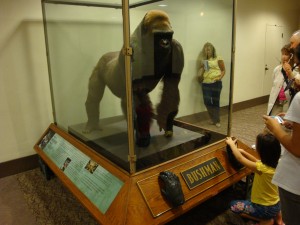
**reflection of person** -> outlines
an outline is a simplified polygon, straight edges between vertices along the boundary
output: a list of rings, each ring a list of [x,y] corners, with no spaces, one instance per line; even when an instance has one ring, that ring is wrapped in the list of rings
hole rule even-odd
[[[230,208],[232,212],[237,213],[244,217],[260,221],[260,225],[274,224],[274,218],[278,224],[282,224],[282,219],[281,214],[278,190],[277,186],[271,183],[272,178],[279,160],[281,151],[281,147],[279,142],[271,133],[262,133],[256,136],[256,148],[261,159],[259,160],[242,149],[238,149],[236,145],[236,141],[229,137],[226,138],[226,142],[231,148],[234,155],[238,161],[255,173],[251,194],[251,200],[235,200],[230,203]]]
[[[283,69],[282,65],[286,62],[290,62],[293,66],[293,60],[291,60],[291,56],[290,45],[285,45],[281,50],[281,64],[276,67],[273,72],[273,85],[270,94],[268,104],[267,115],[276,115],[281,112],[286,111],[289,105],[290,96],[289,94],[289,90],[285,90],[285,89],[291,78],[289,78]]]
[[[291,101],[298,90],[296,89],[300,89],[296,86],[300,86],[296,83],[298,82],[300,85],[300,70],[298,65],[291,65],[287,62],[283,64],[283,66],[284,70],[288,77],[292,79],[292,81],[294,80],[297,82],[290,82],[294,84],[293,85],[290,89]],[[300,43],[300,30],[296,30],[292,35],[290,39],[290,45],[291,50],[295,51],[297,47]]]
[[[274,135],[278,139],[282,145],[282,149],[283,153],[280,160],[278,165],[272,182],[279,187],[279,192],[281,203],[283,218],[284,222],[288,225],[294,225],[299,224],[300,206],[300,179],[299,175],[300,167],[300,102],[300,93],[298,92],[295,96],[291,103],[290,107],[285,115],[283,124],[284,126],[292,129],[292,132],[289,132],[282,126],[273,118],[268,116],[263,116],[265,123],[267,127]]]
[[[204,103],[206,107],[209,114],[211,120],[211,124],[215,124],[218,127],[220,127],[220,97],[222,86],[222,81],[221,81],[225,74],[225,68],[223,59],[217,55],[215,48],[211,43],[207,42],[203,47],[201,54],[201,61],[198,76],[201,77],[203,76],[202,87]]]
[[[292,83],[292,87],[294,91],[294,96],[298,91],[299,93],[300,87],[300,67],[299,69],[300,62],[300,43],[294,50],[294,67],[293,65],[294,70],[293,72],[295,75],[293,81],[294,79],[293,85]]]
[[[292,35],[290,39],[291,48],[294,49],[300,44],[300,30],[296,30],[298,31],[295,31]]]

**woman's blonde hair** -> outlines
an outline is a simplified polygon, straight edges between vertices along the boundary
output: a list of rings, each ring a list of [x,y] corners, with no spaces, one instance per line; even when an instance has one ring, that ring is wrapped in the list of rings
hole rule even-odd
[[[197,61],[197,69],[201,68],[200,67],[202,63],[203,65],[203,60],[207,60],[208,58],[208,57],[205,50],[207,48],[211,48],[212,50],[212,58],[216,58],[217,56],[216,50],[214,46],[210,42],[206,42],[203,46],[203,47],[198,56]]]

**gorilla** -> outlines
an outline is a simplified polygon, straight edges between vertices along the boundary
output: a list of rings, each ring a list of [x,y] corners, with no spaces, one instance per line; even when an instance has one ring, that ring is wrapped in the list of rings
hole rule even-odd
[[[134,112],[134,124],[135,128],[136,144],[141,147],[147,147],[150,143],[150,128],[153,116],[155,117],[160,130],[164,130],[166,138],[173,136],[173,121],[178,112],[180,97],[178,87],[184,65],[184,57],[182,48],[179,42],[173,39],[173,32],[168,15],[164,11],[156,10],[152,10],[147,12],[143,19],[131,36],[130,40],[130,44],[133,49],[133,54],[131,59],[132,67],[132,84]],[[85,105],[88,119],[84,133],[88,133],[95,129],[99,129],[99,107],[106,86],[110,89],[113,94],[121,99],[121,106],[124,114],[126,115],[126,94],[124,66],[124,57],[122,50],[117,52],[110,52],[105,54],[101,57],[93,71],[89,81],[88,90],[88,94]],[[157,85],[162,80],[163,85],[160,103],[156,107],[156,116],[154,115],[151,101],[148,95]]]

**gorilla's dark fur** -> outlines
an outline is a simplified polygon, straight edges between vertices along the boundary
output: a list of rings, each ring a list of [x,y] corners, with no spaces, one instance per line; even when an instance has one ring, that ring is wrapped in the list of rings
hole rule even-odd
[[[184,59],[182,47],[176,40],[172,39],[173,31],[168,16],[165,12],[157,10],[152,10],[147,13],[139,25],[131,36],[131,45],[133,49],[132,64],[132,82],[133,96],[135,111],[135,117],[136,141],[139,146],[148,146],[150,142],[150,126],[153,114],[151,101],[148,95],[162,79],[163,83],[163,89],[160,103],[156,106],[157,117],[156,117],[159,128],[165,130],[165,136],[172,136],[173,130],[173,121],[178,111],[178,107],[180,98],[178,86],[183,68],[184,64]],[[104,93],[105,87],[108,86],[112,93],[121,99],[121,104],[124,114],[126,114],[126,96],[125,87],[124,58],[123,51],[106,53],[102,56],[96,66],[89,80],[89,89],[86,104],[86,108],[88,119],[85,132],[89,132],[98,128],[99,118],[99,105]]]

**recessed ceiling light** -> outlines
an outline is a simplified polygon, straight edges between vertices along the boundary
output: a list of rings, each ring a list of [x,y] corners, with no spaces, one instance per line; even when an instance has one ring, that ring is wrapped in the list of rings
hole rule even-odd
[[[200,12],[200,16],[203,16],[204,14],[204,12]]]

